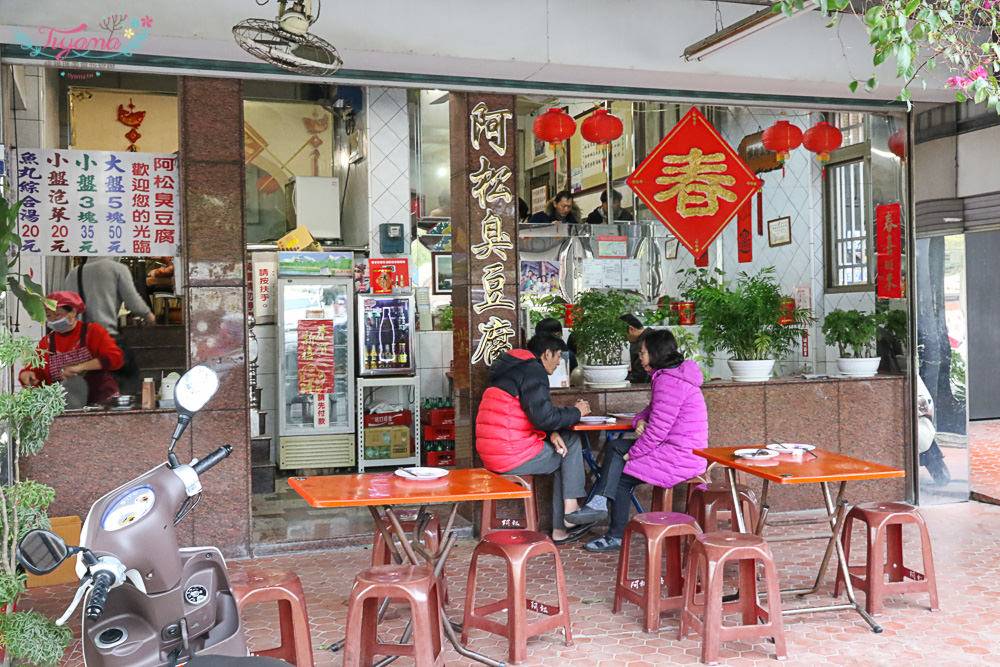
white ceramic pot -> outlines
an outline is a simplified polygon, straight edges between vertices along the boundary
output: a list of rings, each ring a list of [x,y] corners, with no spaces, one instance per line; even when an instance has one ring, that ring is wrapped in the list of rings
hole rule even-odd
[[[874,377],[877,373],[881,357],[858,358],[841,358],[837,358],[837,364],[838,370],[842,375],[850,377]]]
[[[625,365],[602,366],[595,366],[581,365],[584,380],[587,384],[596,385],[605,385],[618,384],[626,382],[629,367],[626,363]]]
[[[739,382],[760,382],[770,380],[771,374],[775,360],[771,359],[764,360],[727,360],[731,371],[733,380]]]

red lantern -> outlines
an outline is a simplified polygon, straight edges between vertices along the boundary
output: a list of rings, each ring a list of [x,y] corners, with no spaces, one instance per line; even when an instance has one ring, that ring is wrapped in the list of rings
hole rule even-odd
[[[888,146],[891,152],[898,156],[901,160],[905,159],[906,144],[908,143],[907,133],[905,128],[901,126],[895,133],[891,135],[888,141]]]
[[[827,162],[830,158],[829,153],[840,147],[842,143],[842,132],[837,128],[824,121],[818,123],[803,134],[803,144],[807,150],[817,153],[817,160],[821,162]]]
[[[573,118],[560,108],[551,108],[534,120],[533,128],[534,134],[540,139],[549,143],[554,150],[556,145],[572,136],[576,129],[576,124]]]
[[[623,132],[623,122],[607,110],[598,108],[591,115],[582,122],[580,128],[582,137],[587,141],[605,146],[620,137]]]
[[[803,134],[800,128],[786,120],[780,120],[763,132],[761,141],[765,149],[776,152],[778,162],[783,165],[789,156],[789,151],[801,146]]]

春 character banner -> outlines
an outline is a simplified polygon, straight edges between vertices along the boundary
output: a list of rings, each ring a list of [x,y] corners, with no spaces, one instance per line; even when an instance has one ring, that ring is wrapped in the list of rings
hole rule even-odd
[[[696,257],[700,257],[737,213],[761,187],[762,183],[718,132],[696,108],[692,108],[626,180],[628,185],[675,236]]]

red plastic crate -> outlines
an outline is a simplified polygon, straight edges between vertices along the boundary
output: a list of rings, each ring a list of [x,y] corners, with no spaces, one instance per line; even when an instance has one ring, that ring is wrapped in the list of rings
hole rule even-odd
[[[455,413],[454,408],[435,408],[437,409],[425,410],[422,413],[422,419],[423,423],[436,426],[454,425],[455,421]]]
[[[455,451],[453,450],[445,451],[425,452],[426,461],[425,465],[433,467],[446,466],[455,465]]]
[[[451,440],[455,440],[455,430],[454,425],[442,426],[424,425],[423,434],[423,439],[426,441]]]
[[[370,413],[364,415],[364,427],[378,427],[402,425],[408,425],[412,423],[412,412],[408,410],[386,413]]]

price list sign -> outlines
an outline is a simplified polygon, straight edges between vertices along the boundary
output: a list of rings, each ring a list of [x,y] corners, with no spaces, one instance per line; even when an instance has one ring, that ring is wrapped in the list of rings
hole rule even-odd
[[[176,155],[133,152],[87,151],[51,149],[22,149],[17,152],[16,192],[21,204],[18,229],[24,253],[43,255],[94,255],[175,256],[179,240],[179,218],[178,159]]]

